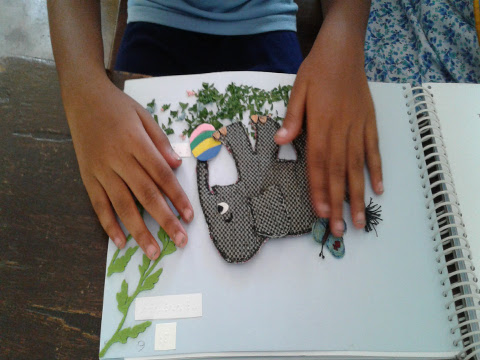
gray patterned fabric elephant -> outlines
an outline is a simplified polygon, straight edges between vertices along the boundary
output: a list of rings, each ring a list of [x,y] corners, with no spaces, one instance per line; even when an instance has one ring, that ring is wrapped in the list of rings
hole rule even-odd
[[[306,138],[304,133],[292,142],[297,154],[297,160],[288,160],[278,159],[279,146],[274,142],[274,135],[280,126],[270,117],[253,115],[251,124],[256,132],[256,143],[252,149],[246,129],[241,122],[236,122],[216,132],[213,136],[224,144],[232,154],[238,171],[238,181],[233,185],[209,187],[208,162],[197,161],[197,182],[200,201],[213,242],[226,262],[246,262],[256,253],[267,238],[278,238],[290,235],[298,235],[310,232],[316,217],[310,202],[306,169]]]

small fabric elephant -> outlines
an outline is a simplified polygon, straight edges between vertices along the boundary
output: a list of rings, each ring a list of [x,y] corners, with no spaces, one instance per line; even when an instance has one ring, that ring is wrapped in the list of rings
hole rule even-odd
[[[274,136],[280,125],[269,117],[253,115],[252,124],[256,134],[255,145],[253,149],[246,129],[241,122],[236,122],[215,132],[213,136],[228,148],[232,154],[238,171],[238,181],[233,185],[209,187],[208,162],[197,161],[197,181],[200,200],[204,215],[214,244],[226,261],[235,263],[248,261],[268,238],[278,238],[291,235],[301,235],[312,231],[312,225],[315,221],[316,217],[310,201],[306,168],[306,136],[304,132],[292,142],[297,156],[296,160],[278,159],[279,147],[274,141]]]

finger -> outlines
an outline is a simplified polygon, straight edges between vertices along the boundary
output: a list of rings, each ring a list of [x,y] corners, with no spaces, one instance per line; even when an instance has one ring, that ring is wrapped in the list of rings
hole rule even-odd
[[[281,128],[277,132],[274,138],[277,144],[281,145],[289,143],[295,139],[301,131],[305,113],[306,91],[306,84],[297,78],[291,91],[291,94],[288,105],[286,115]]]
[[[177,217],[173,213],[159,189],[152,179],[138,162],[133,158],[129,163],[129,167],[128,171],[120,174],[129,186],[137,198],[149,213],[159,224],[171,238],[178,247],[183,247],[187,244],[188,240],[187,234]]]
[[[161,189],[164,194],[168,197],[183,219],[188,223],[192,221],[194,216],[193,208],[187,196],[182,188],[173,172],[165,160],[160,155],[154,146],[150,141],[146,140],[140,144],[139,152],[135,156],[135,158],[140,165],[156,183],[157,187]]]
[[[364,165],[365,161],[364,144],[364,137],[362,133],[363,129],[361,128],[357,129],[353,128],[349,135],[347,162],[347,167],[348,189],[350,201],[350,210],[354,226],[360,229],[365,226],[365,215],[364,192]]]
[[[381,158],[379,149],[377,128],[376,125],[375,117],[374,115],[368,118],[366,123],[365,134],[365,148],[368,171],[369,171],[371,184],[372,188],[376,194],[381,195],[384,191]]]
[[[110,202],[105,191],[100,183],[93,176],[90,181],[86,181],[85,185],[95,211],[100,221],[101,225],[109,237],[120,250],[126,245],[126,238],[124,233],[119,225]]]
[[[144,223],[143,219],[140,215],[137,207],[128,188],[124,182],[116,173],[112,172],[105,179],[101,179],[101,183],[106,191],[108,197],[109,197],[116,212],[126,227],[130,232],[135,240],[145,253],[151,260],[155,260],[160,255],[160,247]]]
[[[160,127],[154,120],[148,111],[140,107],[137,109],[137,113],[148,135],[156,148],[162,155],[170,167],[174,169],[178,168],[181,164],[182,160],[178,154],[174,151],[167,137]]]
[[[330,136],[329,149],[331,152],[328,163],[328,173],[329,193],[331,213],[330,218],[330,228],[334,236],[341,237],[344,231],[343,210],[343,202],[345,195],[346,167],[346,132],[340,129],[332,132]]]
[[[327,170],[327,136],[329,129],[329,124],[323,125],[320,118],[313,116],[319,112],[313,112],[307,111],[307,163],[311,196],[313,206],[317,215],[322,218],[330,218],[331,212],[329,201],[329,196]]]

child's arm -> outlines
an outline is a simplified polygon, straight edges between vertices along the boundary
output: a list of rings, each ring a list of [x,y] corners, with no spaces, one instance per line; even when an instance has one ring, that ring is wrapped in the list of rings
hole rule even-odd
[[[132,193],[163,228],[178,246],[184,246],[188,240],[186,232],[167,204],[162,194],[167,195],[186,222],[193,219],[193,209],[186,195],[180,186],[172,170],[180,165],[181,161],[171,147],[167,138],[146,110],[112,84],[107,77],[104,66],[100,19],[100,4],[98,0],[49,0],[48,7],[52,44],[60,81],[63,101],[83,181],[102,226],[118,247],[123,248],[126,238],[115,217],[115,211],[139,245],[151,259],[157,258],[160,252],[158,245],[146,227],[136,207]]]
[[[382,175],[374,108],[364,69],[364,41],[370,6],[370,1],[362,0],[349,1],[339,0],[321,1],[324,12],[324,22],[311,51],[300,67],[292,92],[284,124],[275,137],[279,144],[288,143],[298,135],[301,130],[304,115],[306,115],[308,134],[308,165],[312,198],[317,215],[326,218],[330,218],[332,233],[337,236],[341,236],[343,232],[342,212],[347,182],[351,201],[351,215],[356,228],[365,227],[364,182],[364,165],[367,161],[372,187],[377,194],[383,193]]]

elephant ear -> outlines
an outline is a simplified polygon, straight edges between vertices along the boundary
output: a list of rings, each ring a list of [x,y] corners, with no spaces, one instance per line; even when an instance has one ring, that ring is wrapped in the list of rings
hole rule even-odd
[[[290,227],[290,218],[287,212],[283,194],[277,185],[272,185],[265,190],[262,194],[257,197],[250,198],[250,202],[257,232],[258,235],[273,238],[279,238],[288,235]]]

